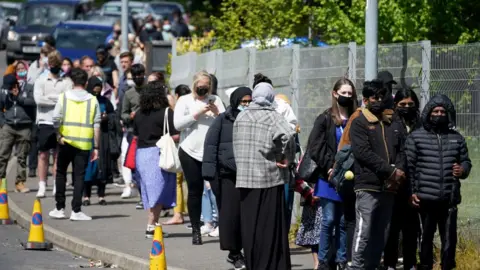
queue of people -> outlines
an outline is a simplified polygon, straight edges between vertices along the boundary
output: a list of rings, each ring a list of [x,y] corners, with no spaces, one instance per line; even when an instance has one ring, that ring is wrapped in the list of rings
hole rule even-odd
[[[193,245],[202,245],[204,236],[220,237],[220,249],[228,251],[227,260],[238,270],[291,269],[288,235],[291,221],[294,189],[304,197],[302,217],[295,244],[311,248],[314,269],[379,269],[383,256],[383,268],[396,269],[401,232],[404,269],[433,269],[433,237],[438,225],[442,241],[441,264],[443,270],[455,269],[457,205],[461,203],[460,180],[469,176],[471,165],[465,140],[455,129],[455,109],[448,97],[440,95],[432,97],[421,113],[416,93],[408,88],[393,89],[393,76],[387,72],[380,72],[377,79],[365,82],[362,91],[361,107],[355,84],[343,77],[332,86],[330,109],[320,113],[313,124],[303,159],[299,161],[298,120],[287,97],[276,93],[272,80],[261,74],[255,75],[253,87],[240,87],[230,93],[228,107],[217,95],[217,78],[203,70],[194,75],[192,87],[179,84],[171,94],[162,73],[147,74],[143,65],[136,62],[133,52],[123,52],[115,59],[103,44],[97,48],[97,61],[87,56],[77,60],[62,58],[52,40],[42,47],[39,59],[30,64],[19,60],[6,71],[0,96],[0,178],[4,179],[8,161],[16,144],[18,165],[14,190],[24,193],[30,192],[25,183],[27,176],[39,178],[37,197],[46,197],[48,178],[52,174],[52,192],[57,205],[48,215],[53,218],[65,218],[67,175],[67,168],[71,163],[73,192],[70,220],[87,221],[92,219],[82,209],[92,204],[92,187],[97,186],[98,205],[107,206],[106,185],[121,177],[117,184],[123,186],[122,198],[129,198],[138,193],[140,199],[135,208],[147,211],[145,238],[152,238],[162,210],[174,208],[174,216],[162,225],[183,224],[186,210],[191,224]],[[167,171],[159,167],[161,153],[157,143],[167,133],[176,144],[182,172]],[[341,175],[341,186],[337,180],[342,155],[352,158],[353,180]],[[308,177],[301,178],[298,170],[309,158],[314,167]],[[187,183],[187,208],[184,201],[183,180]],[[419,240],[421,248],[418,263],[417,248]],[[134,166],[128,164],[133,155]]]

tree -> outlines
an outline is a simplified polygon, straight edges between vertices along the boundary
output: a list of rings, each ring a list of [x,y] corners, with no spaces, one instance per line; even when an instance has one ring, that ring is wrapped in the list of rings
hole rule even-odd
[[[308,15],[312,13],[314,20],[312,26],[322,41],[332,45],[354,41],[362,45],[365,39],[364,32],[366,0],[313,0],[312,6],[307,6],[303,0],[224,0],[220,8],[221,16],[211,18],[217,34],[219,48],[228,50],[237,48],[242,40],[257,39],[266,47],[265,41],[272,37],[287,38],[298,36],[305,36],[308,26]],[[434,43],[467,43],[480,39],[480,1],[459,0],[378,0],[379,14],[379,42],[384,43],[418,41],[428,39]]]
[[[308,14],[310,8],[304,4],[302,0],[224,0],[220,6],[221,16],[211,18],[218,38],[218,47],[226,50],[237,49],[242,40],[249,40],[254,39],[260,41],[262,47],[267,47],[266,41],[271,38],[275,37],[282,38],[288,38],[293,37],[305,30]]]

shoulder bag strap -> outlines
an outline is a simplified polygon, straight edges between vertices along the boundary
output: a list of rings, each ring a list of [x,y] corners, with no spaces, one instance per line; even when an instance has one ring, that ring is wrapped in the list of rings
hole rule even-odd
[[[169,134],[168,116],[168,108],[165,108],[164,121],[163,133],[164,133],[163,135]]]

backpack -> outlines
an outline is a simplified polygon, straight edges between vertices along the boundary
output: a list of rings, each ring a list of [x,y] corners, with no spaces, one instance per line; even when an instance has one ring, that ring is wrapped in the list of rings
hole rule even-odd
[[[337,191],[340,195],[345,191],[346,186],[353,186],[353,180],[345,180],[345,173],[353,168],[354,160],[353,151],[352,153],[351,145],[346,145],[341,149],[339,150],[335,156],[335,162],[332,175],[330,181],[335,187]]]

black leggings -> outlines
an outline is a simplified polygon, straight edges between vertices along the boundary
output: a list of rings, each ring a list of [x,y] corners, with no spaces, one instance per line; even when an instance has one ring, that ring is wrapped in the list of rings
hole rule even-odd
[[[184,175],[187,183],[188,191],[188,198],[187,203],[188,211],[190,219],[192,226],[200,226],[200,220],[202,203],[202,199],[204,187],[204,181],[202,175],[202,162],[195,159],[190,156],[181,148],[179,150],[179,159],[181,163]]]

